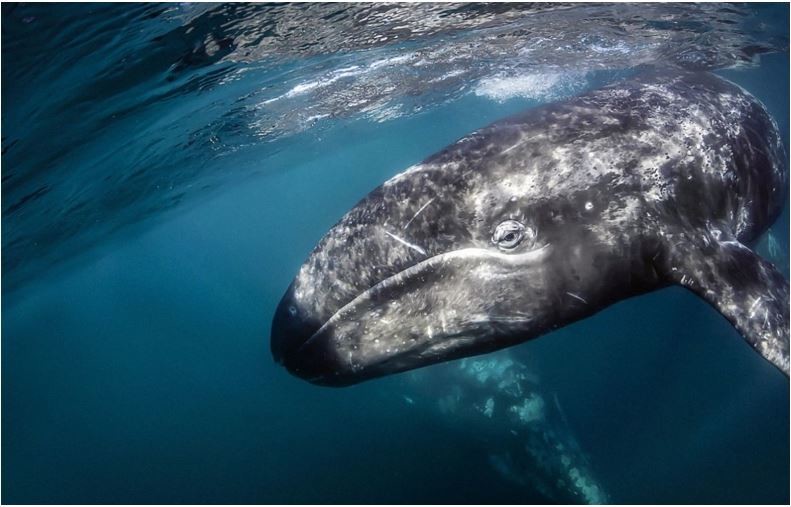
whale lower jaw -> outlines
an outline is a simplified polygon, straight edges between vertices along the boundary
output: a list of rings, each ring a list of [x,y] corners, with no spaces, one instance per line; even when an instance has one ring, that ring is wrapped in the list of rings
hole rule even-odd
[[[477,275],[496,280],[502,270],[516,265],[529,266],[541,262],[552,250],[548,244],[523,253],[513,254],[482,248],[466,248],[432,256],[381,281],[363,292],[338,310],[317,329],[296,351],[296,355],[332,363],[332,369],[325,374],[307,375],[298,368],[290,368],[292,372],[313,383],[324,385],[349,385],[371,378],[407,370],[441,361],[494,350],[505,346],[496,338],[525,331],[533,325],[535,317],[528,313],[500,314],[485,312],[457,313],[453,319],[447,319],[442,312],[426,316],[424,312],[420,312],[425,323],[423,327],[402,331],[397,323],[376,314],[381,311],[380,304],[390,305],[401,300],[407,305],[415,292],[433,290],[430,284],[424,287],[425,279],[440,272],[472,266]],[[404,346],[378,349],[372,346],[379,336],[384,339],[402,332],[414,336],[413,340],[404,340]],[[386,337],[382,332],[366,335],[366,326],[371,321],[387,325]],[[414,314],[404,313],[399,321],[414,321]],[[358,347],[350,346],[351,341],[357,343]],[[469,284],[476,285],[473,279]]]
[[[432,256],[406,269],[384,279],[360,294],[333,314],[298,350],[301,350],[335,323],[344,318],[345,315],[364,302],[370,300],[371,296],[387,288],[399,285],[425,271],[443,263],[447,263],[459,259],[469,260],[478,259],[482,261],[493,259],[506,262],[510,264],[526,263],[543,259],[549,251],[551,245],[545,245],[537,249],[520,254],[512,255],[481,248],[466,248]],[[503,321],[508,320],[507,316],[499,318]]]

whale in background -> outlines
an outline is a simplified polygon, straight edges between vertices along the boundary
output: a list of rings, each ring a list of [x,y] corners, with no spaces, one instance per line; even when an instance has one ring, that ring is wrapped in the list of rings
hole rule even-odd
[[[562,504],[604,504],[610,501],[605,488],[597,478],[588,458],[566,419],[557,396],[547,393],[536,371],[506,349],[485,356],[463,359],[409,372],[404,378],[404,401],[416,410],[432,410],[450,428],[469,438],[479,439],[487,451],[490,464],[505,480],[527,488],[533,488],[551,501]]]

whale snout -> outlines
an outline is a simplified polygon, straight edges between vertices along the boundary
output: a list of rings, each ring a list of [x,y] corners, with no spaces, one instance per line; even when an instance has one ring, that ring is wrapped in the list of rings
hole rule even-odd
[[[271,352],[275,361],[285,367],[291,374],[313,383],[321,385],[347,385],[337,374],[340,366],[335,359],[336,355],[328,346],[326,341],[313,339],[321,327],[321,322],[300,306],[292,284],[281,300],[275,312],[272,324],[270,339]]]

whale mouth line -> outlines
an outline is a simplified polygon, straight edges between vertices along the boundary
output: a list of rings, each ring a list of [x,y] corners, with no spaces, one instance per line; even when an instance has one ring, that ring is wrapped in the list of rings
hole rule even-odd
[[[542,259],[550,250],[550,244],[546,244],[532,250],[518,254],[509,254],[494,250],[474,247],[460,249],[432,256],[417,263],[384,279],[362,292],[334,313],[297,349],[297,353],[302,351],[319,337],[331,326],[343,318],[345,314],[351,311],[361,302],[368,298],[373,294],[422,272],[428,268],[435,265],[458,259],[478,259],[482,260],[493,259],[510,264],[519,264]]]

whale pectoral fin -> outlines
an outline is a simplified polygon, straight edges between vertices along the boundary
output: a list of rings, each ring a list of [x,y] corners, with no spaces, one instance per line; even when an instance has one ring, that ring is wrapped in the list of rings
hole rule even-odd
[[[731,322],[751,346],[786,375],[789,376],[789,283],[773,265],[736,240],[719,241],[708,238],[702,244],[691,241],[676,241],[671,248],[663,271],[669,280],[687,288],[706,300]]]

